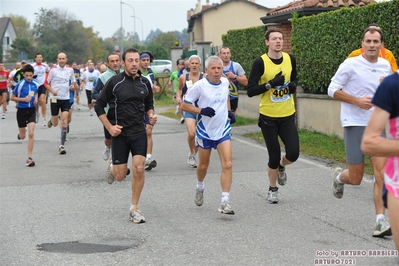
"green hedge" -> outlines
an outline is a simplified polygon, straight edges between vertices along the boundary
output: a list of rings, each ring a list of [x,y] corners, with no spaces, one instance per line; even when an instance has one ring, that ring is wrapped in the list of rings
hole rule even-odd
[[[369,23],[378,23],[384,31],[385,47],[391,50],[397,60],[399,55],[399,0],[394,0],[389,2],[375,3],[362,7],[343,8],[333,11],[321,13],[317,15],[298,18],[295,13],[292,20],[293,29],[292,36],[292,50],[296,58],[300,85],[308,92],[326,94],[331,78],[351,51],[360,47],[362,31]],[[222,36],[223,43],[231,48],[232,60],[239,62],[245,70],[248,77],[250,72],[254,59],[267,51],[263,38],[265,30],[264,26],[238,30],[231,30],[226,34]]]

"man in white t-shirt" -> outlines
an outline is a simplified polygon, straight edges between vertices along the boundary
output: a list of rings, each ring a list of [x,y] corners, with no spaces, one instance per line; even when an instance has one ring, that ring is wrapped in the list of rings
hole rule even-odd
[[[40,84],[38,95],[38,103],[36,107],[36,123],[38,123],[40,118],[39,107],[41,107],[42,115],[42,126],[46,126],[46,106],[47,102],[46,97],[47,97],[47,93],[46,89],[44,85],[47,73],[48,73],[50,69],[48,65],[47,64],[43,62],[43,56],[40,52],[35,55],[35,63],[31,64],[34,68],[34,81],[35,81]]]
[[[51,109],[51,113],[52,117],[47,124],[48,128],[55,127],[58,125],[58,116],[60,113],[61,123],[61,144],[59,148],[59,154],[65,154],[66,152],[64,147],[67,133],[68,119],[69,112],[70,106],[70,90],[74,90],[78,89],[73,69],[70,67],[66,66],[67,61],[67,57],[65,53],[59,53],[57,57],[57,61],[58,65],[50,71],[47,79],[48,83],[46,87],[50,94],[49,95]]]
[[[223,71],[223,62],[218,56],[211,56],[205,62],[205,66],[207,77],[199,80],[195,83],[187,93],[182,106],[182,110],[191,113],[199,114],[196,132],[196,145],[198,146],[199,162],[197,169],[197,187],[195,197],[195,204],[200,207],[203,203],[204,181],[210,161],[211,149],[217,149],[221,161],[222,169],[221,179],[222,195],[221,204],[219,210],[220,213],[233,215],[234,212],[229,202],[229,197],[232,180],[232,152],[230,136],[231,128],[230,124],[235,122],[235,115],[230,111],[229,90],[229,82],[227,78],[222,77]],[[197,107],[192,104],[197,101]]]
[[[359,185],[363,179],[364,171],[364,155],[361,149],[361,140],[366,126],[374,108],[371,102],[373,96],[383,78],[387,76],[391,73],[391,68],[389,62],[385,59],[378,57],[380,49],[383,45],[383,35],[380,29],[371,28],[367,28],[363,34],[362,42],[363,54],[356,57],[348,58],[342,63],[332,79],[328,89],[328,95],[336,99],[341,101],[341,122],[344,129],[344,136],[347,165],[347,169],[336,168],[333,173],[332,191],[336,198],[342,198],[344,189],[344,184]],[[382,199],[383,175],[386,158],[374,156],[370,158],[372,165],[375,178],[374,192],[373,195],[376,213],[376,223],[372,235],[375,237],[382,237],[392,235],[389,223],[385,219],[385,210]]]
[[[92,115],[93,117],[93,113],[92,106],[93,108],[92,101],[92,90],[94,89],[93,84],[94,82],[98,77],[101,73],[96,69],[95,70],[94,63],[89,61],[88,66],[88,70],[84,71],[81,77],[82,82],[85,89],[88,102],[89,113],[91,117]]]

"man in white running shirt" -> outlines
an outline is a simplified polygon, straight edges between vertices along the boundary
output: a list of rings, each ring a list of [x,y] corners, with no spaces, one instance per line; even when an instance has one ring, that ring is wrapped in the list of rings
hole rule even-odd
[[[95,70],[94,63],[89,61],[88,65],[88,69],[84,72],[83,73],[81,77],[82,82],[85,89],[86,95],[87,96],[89,112],[90,116],[93,116],[93,112],[92,107],[93,107],[92,102],[92,92],[94,88],[93,84],[94,82],[98,77],[101,73],[96,69]]]
[[[52,68],[49,74],[48,79],[49,84],[46,88],[50,93],[49,97],[50,101],[52,118],[48,122],[47,124],[50,129],[53,125],[55,128],[58,124],[58,116],[60,112],[61,124],[61,144],[59,148],[59,155],[67,154],[64,147],[67,133],[68,119],[69,112],[70,106],[69,99],[70,101],[70,90],[75,90],[79,88],[75,80],[74,72],[71,67],[66,66],[67,61],[67,57],[65,53],[59,53],[57,57],[57,61],[58,65],[54,68]]]
[[[36,123],[40,122],[39,121],[40,115],[39,110],[41,107],[42,115],[42,126],[46,126],[46,101],[47,93],[46,89],[44,85],[46,77],[46,74],[50,71],[49,66],[45,63],[43,63],[43,57],[41,53],[37,53],[35,56],[35,61],[32,65],[34,69],[34,74],[35,76],[34,81],[35,81],[40,84],[38,95],[38,103],[36,107]]]
[[[198,146],[199,162],[197,169],[197,187],[195,197],[195,204],[200,207],[203,203],[204,181],[210,161],[210,157],[212,148],[218,151],[221,162],[222,170],[221,177],[222,197],[220,206],[218,211],[224,214],[229,214],[233,216],[234,212],[229,202],[229,197],[232,180],[232,151],[230,137],[231,128],[230,124],[235,122],[235,115],[230,111],[229,90],[229,82],[227,78],[222,77],[223,71],[223,62],[218,56],[211,56],[205,62],[205,66],[207,77],[199,80],[194,84],[188,92],[182,104],[182,110],[188,112],[198,114],[198,123],[196,131],[196,145]],[[197,107],[192,104],[198,100]]]
[[[344,139],[347,165],[347,169],[336,168],[333,173],[332,188],[333,195],[339,199],[343,197],[344,185],[359,185],[362,181],[364,173],[364,154],[361,149],[361,141],[366,126],[374,109],[371,100],[375,93],[381,81],[392,72],[390,64],[386,59],[378,57],[380,50],[383,46],[383,34],[381,30],[376,28],[368,28],[363,32],[362,47],[364,51],[361,55],[347,59],[342,63],[332,79],[328,89],[328,95],[341,102],[341,122],[344,129]],[[386,158],[376,156],[372,156],[370,159],[373,169],[375,180],[373,195],[376,215],[376,222],[371,236],[382,237],[392,235],[390,226],[388,222],[385,218],[385,209],[383,205],[382,195],[384,170]]]

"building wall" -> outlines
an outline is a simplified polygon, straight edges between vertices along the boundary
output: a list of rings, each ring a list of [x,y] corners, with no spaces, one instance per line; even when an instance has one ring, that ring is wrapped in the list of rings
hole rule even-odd
[[[13,49],[12,48],[11,45],[12,43],[15,39],[17,37],[14,29],[11,22],[10,22],[7,27],[2,41],[3,51],[3,60],[8,60],[9,58],[9,50]],[[8,45],[7,43],[7,38],[9,41]]]
[[[232,1],[231,3],[225,4],[219,8],[206,11],[203,15],[196,20],[193,28],[194,38],[190,39],[191,43],[205,41],[211,41],[213,46],[222,46],[222,35],[227,33],[228,30],[233,29],[242,29],[250,27],[263,25],[260,18],[266,15],[267,9],[259,9],[255,6],[241,1],[236,2]]]

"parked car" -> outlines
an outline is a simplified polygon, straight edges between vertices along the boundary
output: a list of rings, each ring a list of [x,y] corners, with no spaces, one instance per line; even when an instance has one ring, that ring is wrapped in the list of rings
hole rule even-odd
[[[154,61],[150,64],[150,68],[151,68],[153,72],[158,73],[170,73],[172,69],[172,61],[170,60],[152,60]]]

